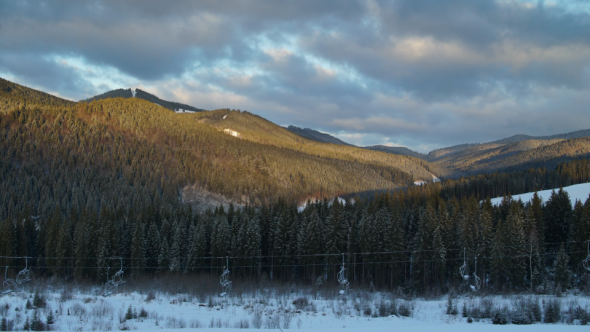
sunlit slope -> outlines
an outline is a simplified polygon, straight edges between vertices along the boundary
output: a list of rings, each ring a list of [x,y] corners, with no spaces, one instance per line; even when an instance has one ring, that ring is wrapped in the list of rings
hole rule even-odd
[[[563,140],[555,139],[551,140],[529,140],[506,144],[496,143],[477,144],[461,150],[444,155],[434,162],[445,167],[459,169],[465,171],[477,170],[492,162],[497,162],[518,154],[524,152],[536,149],[545,146],[554,144]]]
[[[1,78],[0,79],[0,114],[5,113],[12,109],[25,106],[26,105],[31,106],[35,105],[56,106],[70,106],[74,104],[74,102],[70,101],[36,90],[28,88]]]
[[[391,167],[405,173],[412,174],[416,180],[432,180],[432,173],[438,177],[444,177],[452,175],[452,171],[417,158],[392,154],[349,146],[326,143],[322,143],[304,138],[286,129],[256,115],[246,112],[223,110],[210,111],[193,115],[202,123],[210,126],[222,132],[227,129],[237,133],[242,139],[267,145],[283,148],[313,156],[350,162],[354,162],[381,167]]]
[[[568,139],[566,140],[560,139],[541,141],[526,141],[510,144],[503,148],[503,149],[509,152],[502,158],[497,159],[491,158],[481,161],[470,166],[467,170],[470,172],[480,172],[498,169],[516,170],[531,167],[541,167],[552,168],[556,166],[560,163],[574,159],[590,157],[590,137],[581,137],[583,138]],[[526,143],[526,148],[519,150]],[[509,153],[515,151],[517,153]]]
[[[99,177],[92,185],[98,189],[92,196],[96,199],[115,200],[126,192],[143,192],[144,196],[130,197],[128,201],[141,200],[140,204],[153,204],[160,200],[164,201],[179,200],[188,191],[205,191],[222,195],[239,204],[265,204],[281,197],[299,200],[316,197],[375,190],[389,190],[413,183],[413,176],[393,166],[377,161],[369,163],[364,159],[343,158],[336,152],[331,154],[340,158],[330,157],[329,149],[318,149],[316,153],[310,153],[308,148],[298,150],[262,140],[236,138],[200,121],[197,114],[178,114],[166,111],[153,103],[137,98],[116,98],[76,104],[72,103],[56,106],[50,98],[50,105],[44,105],[45,95],[41,95],[32,105],[28,102],[19,107],[11,107],[0,119],[0,125],[6,137],[0,142],[1,167],[6,175],[4,181],[12,181],[20,169],[26,170],[33,180],[42,175],[44,183],[39,186],[48,192],[40,196],[35,189],[28,194],[33,199],[44,201],[44,195],[51,195],[52,187],[84,182],[88,174]],[[298,136],[280,129],[277,135],[267,135],[281,140],[285,134],[293,140]],[[5,95],[0,98],[1,102],[13,100]]]

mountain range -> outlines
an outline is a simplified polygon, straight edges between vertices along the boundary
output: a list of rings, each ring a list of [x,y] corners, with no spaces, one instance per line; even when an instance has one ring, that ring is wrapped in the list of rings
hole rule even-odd
[[[295,127],[284,128],[250,112],[226,109],[207,111],[179,103],[166,101],[140,90],[119,89],[76,103],[0,79],[0,127],[4,128],[6,139],[0,142],[0,165],[5,179],[22,179],[17,181],[0,182],[4,193],[21,193],[22,201],[38,201],[39,206],[72,205],[100,208],[101,201],[120,200],[119,204],[144,204],[139,202],[186,202],[199,211],[220,204],[263,205],[280,198],[301,202],[308,199],[398,189],[420,181],[431,181],[434,176],[442,179],[501,170],[518,170],[533,166],[552,167],[559,162],[590,156],[590,138],[585,135],[588,131],[545,137],[514,136],[507,139],[481,144],[465,144],[421,154],[402,147],[375,146],[363,148],[350,145],[326,134]],[[54,199],[40,198],[39,193],[53,192]],[[169,110],[190,110],[196,113],[177,114]],[[85,192],[84,198],[74,199],[75,193]],[[60,197],[69,197],[70,201],[55,201]],[[123,192],[133,193],[121,201]]]
[[[391,190],[405,187],[419,180],[453,176],[454,172],[417,158],[389,154],[350,146],[321,143],[305,138],[254,114],[226,109],[180,114],[165,110],[156,103],[140,98],[129,97],[130,90],[119,90],[91,100],[72,102],[1,79],[0,84],[0,125],[5,131],[5,140],[0,141],[0,169],[3,169],[0,198],[20,197],[18,203],[35,202],[34,210],[60,206],[73,206],[100,209],[103,203],[113,201],[114,206],[164,204],[189,203],[198,210],[229,203],[260,206],[281,198],[296,201],[360,192]]]
[[[427,154],[423,154],[404,147],[392,147],[380,145],[363,147],[366,149],[400,155],[409,156],[421,159],[443,168],[455,171],[455,176],[461,175],[485,173],[499,170],[504,171],[513,171],[524,170],[531,167],[538,167],[542,166],[550,168],[562,162],[578,158],[585,158],[590,156],[590,129],[561,134],[542,136],[517,135],[487,143],[469,143],[433,150]],[[292,131],[306,137],[317,141],[338,144],[347,144],[325,133],[321,133],[310,129]]]

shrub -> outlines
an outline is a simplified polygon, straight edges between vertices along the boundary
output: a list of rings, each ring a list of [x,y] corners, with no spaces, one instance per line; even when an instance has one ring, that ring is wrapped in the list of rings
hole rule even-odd
[[[493,300],[489,298],[482,298],[480,302],[481,307],[482,307],[480,311],[480,317],[483,318],[492,318],[493,314],[496,310],[495,308],[495,304]]]
[[[512,323],[518,325],[527,325],[532,324],[532,322],[530,318],[526,313],[522,311],[518,311],[513,314]]]
[[[390,315],[391,313],[391,304],[385,301],[381,301],[378,306],[378,313],[379,317],[386,317]]]
[[[35,292],[34,298],[33,301],[33,306],[36,308],[45,308],[46,304],[45,298],[38,292]]]
[[[560,321],[561,319],[561,305],[559,300],[555,299],[551,299],[546,302],[544,310],[544,323],[556,323]]]
[[[492,323],[496,325],[504,325],[508,323],[508,319],[507,315],[508,309],[504,307],[500,309],[495,309],[492,314]]]
[[[31,321],[30,326],[31,331],[45,331],[45,326],[41,320],[40,318],[37,310],[35,310],[35,312]]]
[[[292,303],[295,307],[296,309],[301,310],[308,306],[309,302],[309,300],[305,297],[297,297]]]
[[[125,315],[125,320],[131,320],[133,317],[133,310],[131,305],[129,305],[128,309]]]
[[[155,299],[155,295],[154,291],[150,291],[146,296],[145,302],[149,302]]]
[[[458,314],[458,310],[456,305],[455,300],[452,295],[449,295],[446,307],[446,314],[449,315],[455,316]]]
[[[47,325],[51,325],[54,324],[55,320],[54,314],[53,314],[52,310],[49,310],[48,314],[46,318],[46,323]]]
[[[400,316],[409,317],[411,316],[412,312],[412,307],[409,303],[405,302],[404,302],[400,304],[398,308],[398,313]]]
[[[263,320],[262,317],[262,312],[260,311],[255,311],[252,320],[252,324],[254,328],[259,329],[262,327]]]

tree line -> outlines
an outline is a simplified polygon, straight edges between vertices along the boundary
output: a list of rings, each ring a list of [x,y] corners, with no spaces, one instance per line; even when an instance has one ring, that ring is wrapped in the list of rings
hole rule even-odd
[[[0,226],[0,264],[12,266],[15,272],[24,265],[24,258],[5,258],[30,256],[28,265],[38,277],[55,275],[67,279],[87,279],[104,281],[108,268],[119,269],[119,256],[131,275],[159,275],[169,273],[204,274],[219,275],[228,258],[233,278],[252,281],[271,280],[289,283],[336,284],[336,276],[344,261],[347,277],[353,287],[373,287],[421,294],[426,293],[443,293],[453,289],[469,288],[474,272],[481,279],[483,291],[498,292],[530,290],[541,293],[588,286],[588,277],[581,263],[588,256],[587,245],[590,234],[590,199],[572,205],[566,191],[556,190],[544,205],[536,194],[531,202],[514,201],[508,196],[496,207],[487,199],[480,202],[474,197],[444,200],[441,188],[432,186],[378,195],[373,199],[346,203],[328,200],[311,202],[303,209],[288,201],[281,200],[269,206],[224,209],[220,207],[202,214],[194,214],[188,206],[169,208],[149,205],[143,210],[104,207],[101,211],[75,207],[65,216],[56,210],[51,216],[5,219]],[[465,263],[470,281],[462,280],[459,269]]]

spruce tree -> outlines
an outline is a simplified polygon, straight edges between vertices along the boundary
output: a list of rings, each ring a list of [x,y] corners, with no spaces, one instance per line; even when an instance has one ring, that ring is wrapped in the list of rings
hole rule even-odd
[[[570,286],[570,278],[571,276],[569,268],[569,258],[565,252],[565,248],[563,244],[561,245],[556,258],[554,270],[554,279],[556,287],[558,287],[562,290],[567,290]]]
[[[526,272],[526,268],[528,265],[525,259],[526,255],[526,244],[523,226],[524,222],[524,212],[522,209],[520,202],[513,202],[509,210],[505,225],[506,229],[506,232],[504,240],[504,253],[507,259],[504,262],[507,266],[508,277],[511,285],[519,287],[523,285]]]
[[[146,265],[151,271],[159,266],[158,262],[161,244],[160,238],[160,234],[155,221],[151,220],[147,229],[147,233],[145,239],[145,249]]]
[[[135,225],[132,240],[131,259],[131,263],[133,268],[132,275],[138,275],[143,272],[142,268],[146,266],[146,256],[145,252],[146,248],[146,243],[144,233],[144,225],[139,221],[135,223]]]
[[[545,239],[548,244],[548,246],[553,252],[557,252],[560,244],[568,241],[572,216],[572,208],[568,193],[561,188],[559,191],[553,191],[545,206],[544,214],[545,216]]]

